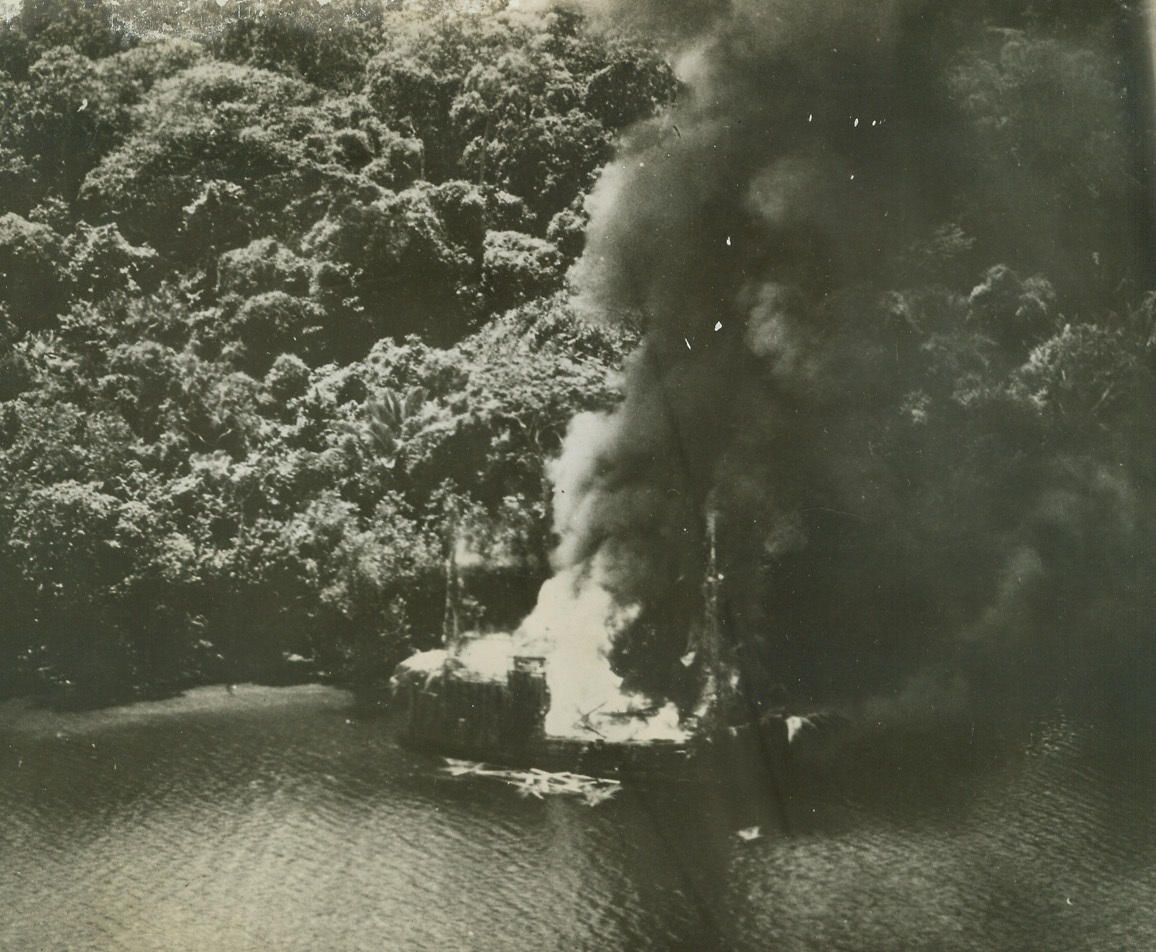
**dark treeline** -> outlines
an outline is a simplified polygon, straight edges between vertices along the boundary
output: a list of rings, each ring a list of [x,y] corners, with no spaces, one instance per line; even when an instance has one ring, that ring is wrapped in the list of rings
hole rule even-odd
[[[5,693],[55,686],[97,695],[211,678],[274,677],[296,656],[302,670],[378,675],[413,646],[428,646],[441,636],[448,550],[462,548],[465,624],[508,624],[528,608],[547,569],[550,544],[544,469],[574,411],[612,403],[608,371],[620,363],[630,335],[576,323],[561,296],[566,269],[582,248],[583,198],[622,128],[659,110],[676,91],[668,65],[636,42],[590,37],[574,15],[513,16],[493,12],[283,4],[259,17],[255,6],[119,4],[31,0],[0,31],[0,553],[0,669]]]
[[[0,31],[0,601],[0,689],[9,693],[64,686],[97,696],[211,679],[282,676],[292,667],[377,678],[410,648],[430,646],[442,633],[447,557],[459,549],[465,625],[510,625],[531,605],[553,546],[545,469],[574,413],[622,405],[612,375],[649,321],[651,353],[677,383],[684,340],[720,357],[702,365],[730,415],[703,424],[703,441],[743,434],[709,477],[736,487],[720,496],[725,525],[756,524],[728,545],[734,612],[752,651],[804,693],[946,640],[1015,642],[1017,631],[1098,627],[1149,654],[1156,308],[1151,279],[1147,60],[1123,2],[988,3],[934,17],[902,48],[918,81],[903,93],[839,82],[843,60],[758,60],[741,108],[680,90],[668,63],[621,28],[595,33],[574,11],[516,12],[494,3],[123,3],[29,0]],[[571,313],[566,275],[585,247],[586,197],[627,129],[627,153],[716,173],[686,191],[706,209],[679,218],[672,196],[651,197],[659,213],[601,237],[650,309],[592,326]],[[741,162],[779,153],[737,124],[719,140],[677,123],[762,119],[829,87],[868,119],[894,115],[876,155],[844,114],[827,109],[810,153],[840,172],[850,158],[916,184],[864,200],[852,178],[833,192],[781,161],[740,195],[712,142]],[[713,344],[715,285],[730,273],[695,250],[734,228],[743,274],[785,275],[783,297],[742,302],[746,332],[736,356]],[[639,685],[663,694],[685,639],[655,635],[671,602],[666,591],[617,659]],[[1015,655],[1088,668],[1099,663],[1087,640],[1056,637]],[[644,31],[670,29],[664,18],[643,1],[630,9]],[[659,457],[641,423],[633,445],[644,471]],[[716,191],[740,214],[724,221],[708,207]],[[799,416],[766,415],[767,394]],[[723,4],[690,4],[708,20]],[[791,95],[768,93],[781,74]]]

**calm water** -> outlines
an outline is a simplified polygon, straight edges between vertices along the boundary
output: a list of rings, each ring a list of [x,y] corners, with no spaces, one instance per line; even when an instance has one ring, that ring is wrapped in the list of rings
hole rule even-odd
[[[734,832],[756,818],[722,799],[634,791],[594,808],[573,800],[524,798],[492,780],[445,778],[433,762],[394,748],[382,720],[358,718],[346,693],[323,687],[272,689],[241,685],[233,696],[221,688],[203,689],[174,700],[84,714],[52,713],[13,703],[0,706],[0,948],[7,950],[388,950],[825,950],[1156,950],[1156,773],[1149,755],[1105,745],[1094,731],[1054,718],[996,756],[886,759],[873,776],[848,770],[793,796],[781,824],[763,816],[764,838],[746,844]]]

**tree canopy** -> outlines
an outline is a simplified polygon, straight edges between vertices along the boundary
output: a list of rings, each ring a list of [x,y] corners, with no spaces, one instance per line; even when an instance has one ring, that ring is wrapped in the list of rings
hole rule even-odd
[[[408,649],[438,640],[448,555],[455,549],[487,557],[463,561],[472,623],[508,626],[530,607],[554,546],[546,471],[574,414],[618,406],[622,368],[648,329],[646,314],[596,324],[574,312],[570,268],[583,252],[588,211],[622,171],[613,165],[620,144],[680,142],[671,107],[689,94],[661,54],[637,37],[598,30],[570,11],[520,12],[501,4],[335,3],[269,2],[261,14],[207,2],[115,4],[91,0],[29,0],[0,30],[0,595],[8,609],[0,631],[0,689],[143,687],[282,670],[285,657],[309,658],[313,671],[382,673]],[[807,395],[818,416],[787,432],[801,466],[782,492],[809,513],[812,549],[738,553],[768,574],[762,612],[790,631],[807,627],[793,592],[889,581],[899,558],[1001,481],[1007,505],[1029,510],[1034,551],[1048,553],[1064,510],[1090,525],[1122,502],[1117,469],[1150,492],[1156,313],[1144,270],[1119,226],[1136,199],[1125,89],[1107,16],[1078,3],[1050,15],[952,25],[950,62],[935,88],[958,150],[941,161],[967,169],[927,215],[911,214],[906,243],[873,280],[814,302],[818,331],[839,340]],[[855,577],[819,510],[846,503],[849,484],[814,466],[816,440],[836,449],[848,472],[882,474],[856,508],[888,526],[877,570]],[[673,662],[648,650],[645,632],[619,652],[622,669],[659,694]],[[981,602],[999,573],[959,531],[943,538]],[[1093,554],[1143,556],[1135,537],[1105,529]],[[827,252],[787,234],[775,254],[825,261]],[[1048,500],[1031,494],[1041,466],[1068,489]],[[843,212],[877,212],[848,190]]]

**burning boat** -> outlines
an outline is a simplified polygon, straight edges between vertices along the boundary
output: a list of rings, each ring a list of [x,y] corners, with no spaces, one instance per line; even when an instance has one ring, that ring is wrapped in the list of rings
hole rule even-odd
[[[781,767],[789,736],[788,718],[773,714],[749,721],[727,721],[714,710],[679,722],[669,709],[637,706],[579,712],[569,729],[552,728],[556,719],[546,657],[516,654],[511,635],[480,636],[460,649],[423,652],[402,663],[393,677],[394,702],[403,713],[400,741],[411,749],[504,766],[568,772],[591,777],[636,781],[725,781],[738,770],[776,773]],[[476,665],[479,655],[490,655],[484,666]]]
[[[626,690],[611,670],[606,656],[615,633],[632,620],[633,610],[622,608],[599,580],[598,563],[581,571],[562,572],[544,585],[536,608],[515,633],[456,636],[449,632],[446,647],[416,654],[399,665],[392,680],[393,700],[403,719],[399,741],[411,749],[508,767],[558,771],[623,781],[734,781],[737,776],[754,777],[768,789],[776,789],[791,733],[789,719],[778,712],[752,713],[739,699],[739,678],[721,655],[717,617],[719,575],[714,568],[713,531],[709,567],[703,589],[706,621],[690,653],[706,673],[702,699],[693,713],[684,717],[673,703],[658,705]]]

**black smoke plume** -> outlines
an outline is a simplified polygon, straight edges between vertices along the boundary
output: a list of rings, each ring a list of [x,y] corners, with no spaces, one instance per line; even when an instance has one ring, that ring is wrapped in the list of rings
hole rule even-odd
[[[1149,82],[1138,14],[1113,4],[959,6],[895,0],[686,0],[682,3],[625,0],[582,5],[597,24],[646,30],[666,45],[687,92],[672,114],[635,129],[591,196],[586,250],[573,275],[579,305],[596,319],[636,322],[645,332],[617,413],[577,419],[555,474],[560,567],[598,564],[601,583],[640,613],[617,638],[612,660],[629,685],[690,705],[698,683],[684,656],[701,626],[706,516],[716,513],[726,638],[751,696],[891,706],[1022,701],[1027,707],[1065,695],[1102,698],[1150,671],[1153,573],[1152,306],[1146,298],[1146,154],[1135,112],[1150,100],[1132,87]]]

